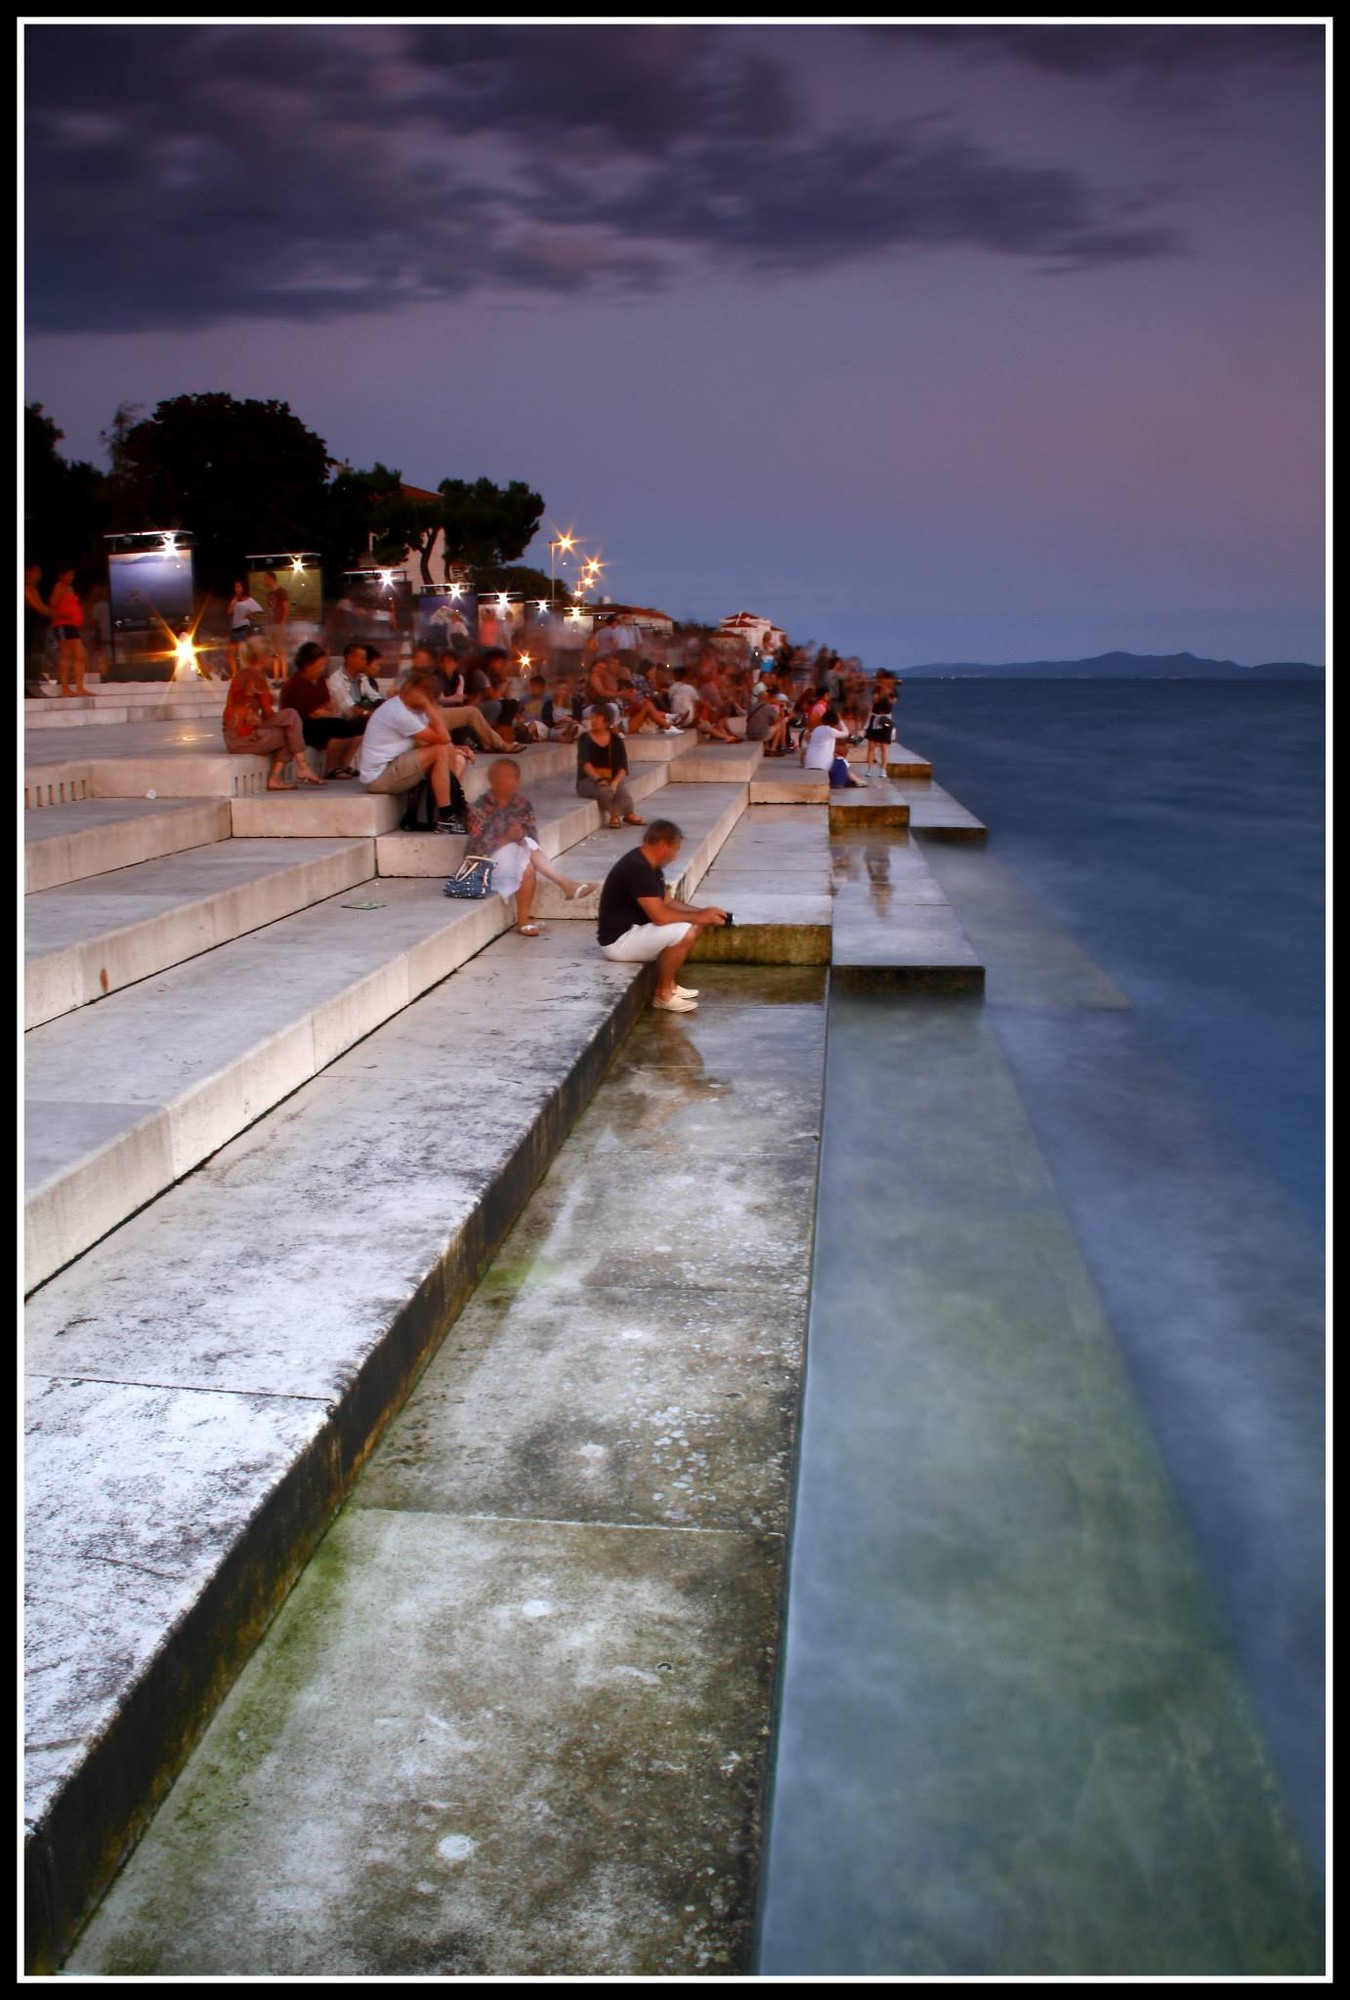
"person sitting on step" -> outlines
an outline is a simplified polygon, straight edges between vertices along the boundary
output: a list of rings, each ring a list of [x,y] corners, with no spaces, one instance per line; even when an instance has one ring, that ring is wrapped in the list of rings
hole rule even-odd
[[[424,776],[429,779],[436,805],[435,832],[461,834],[467,831],[466,804],[458,778],[473,753],[452,745],[437,699],[437,681],[433,672],[410,674],[395,695],[384,701],[370,717],[360,744],[359,774],[367,792],[399,794],[413,789]]]
[[[326,779],[353,778],[353,767],[366,724],[365,715],[355,712],[343,716],[324,679],[330,664],[326,649],[320,641],[306,641],[297,649],[292,673],[282,689],[282,706],[293,709],[301,716],[305,744],[324,751]]]
[[[694,907],[668,898],[663,870],[675,860],[684,836],[676,823],[659,818],[649,826],[640,845],[614,864],[602,885],[597,924],[597,941],[604,956],[619,963],[656,963],[654,1007],[661,1011],[692,1012],[697,1006],[698,990],[679,986],[676,977],[703,927],[725,925],[728,913],[715,906]]]
[[[322,785],[306,764],[302,719],[293,708],[277,708],[264,663],[271,657],[268,641],[257,638],[245,641],[240,648],[240,665],[229,685],[221,720],[226,751],[232,754],[271,754],[272,762],[267,781],[267,790],[295,789],[282,775],[287,763],[293,761],[299,784]]]
[[[492,889],[504,897],[517,896],[516,929],[525,936],[541,935],[539,926],[530,920],[538,875],[554,883],[571,902],[595,892],[597,883],[577,882],[555,870],[545,859],[540,848],[535,813],[530,801],[520,790],[520,769],[510,758],[496,759],[487,769],[488,791],[467,807],[469,852],[490,856],[493,862]]]
[[[625,781],[629,766],[624,742],[613,727],[613,713],[607,704],[598,704],[591,709],[585,730],[577,739],[577,795],[598,801],[610,829],[617,829],[621,824],[642,825],[646,823],[634,810],[634,803]]]

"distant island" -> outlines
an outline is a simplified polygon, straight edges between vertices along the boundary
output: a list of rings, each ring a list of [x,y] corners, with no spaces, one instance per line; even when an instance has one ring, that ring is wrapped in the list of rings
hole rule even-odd
[[[970,662],[921,664],[904,668],[902,677],[1068,679],[1242,680],[1315,682],[1325,680],[1325,666],[1304,662],[1270,662],[1248,667],[1233,661],[1202,658],[1187,652],[1169,655],[1139,655],[1118,651],[1078,660],[1008,662],[997,664]]]

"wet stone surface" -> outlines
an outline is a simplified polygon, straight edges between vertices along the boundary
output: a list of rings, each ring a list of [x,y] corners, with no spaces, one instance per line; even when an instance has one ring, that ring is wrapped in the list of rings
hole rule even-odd
[[[823,970],[699,968],[700,1011],[678,1019],[648,1011],[359,1481],[349,1502],[68,1962],[71,1973],[421,1975],[727,1975],[748,1971],[811,1248],[824,1052]]]

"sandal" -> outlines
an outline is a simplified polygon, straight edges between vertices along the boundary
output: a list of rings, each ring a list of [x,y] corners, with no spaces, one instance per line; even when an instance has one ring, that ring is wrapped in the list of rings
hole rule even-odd
[[[646,820],[639,816],[630,814],[624,816],[624,824],[636,826],[642,826],[647,824]]]
[[[518,934],[529,937],[536,937],[545,934],[539,925],[531,921],[524,924],[519,924],[515,927]]]
[[[597,891],[600,886],[598,883],[584,882],[574,884],[566,893],[566,900],[570,901],[579,900]]]

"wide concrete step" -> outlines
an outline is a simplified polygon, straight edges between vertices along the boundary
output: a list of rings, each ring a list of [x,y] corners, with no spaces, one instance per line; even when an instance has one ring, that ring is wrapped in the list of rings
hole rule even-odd
[[[72,741],[70,731],[50,730],[25,733],[25,807],[47,807],[73,797],[114,798],[149,797],[232,797],[263,790],[270,767],[269,756],[232,755],[224,751],[219,721],[209,716],[181,720],[110,725]]]
[[[24,818],[25,886],[29,894],[230,838],[230,807],[226,800],[168,801],[82,799],[76,802],[55,804]]]
[[[830,848],[834,894],[832,960],[834,982],[844,987],[875,989],[919,988],[937,991],[982,993],[986,970],[911,833],[902,830],[873,835],[860,831],[831,834]]]
[[[427,884],[373,880],[31,1032],[26,1043],[27,1115],[26,1290],[39,1284],[200,1163],[351,1046],[461,965],[509,925],[511,905],[498,896],[456,904]]]
[[[987,840],[987,827],[979,819],[937,783],[901,779],[891,781],[889,788],[892,795],[907,801],[910,812],[910,826],[914,831],[940,838],[981,842]]]
[[[30,896],[25,905],[25,1027],[31,1029],[357,885],[373,874],[373,842],[364,840],[310,842],[298,850],[293,843],[230,840],[151,860]]]
[[[758,744],[700,743],[674,759],[670,773],[671,781],[681,783],[746,783],[757,777],[763,758],[762,746]]]
[[[874,767],[871,773],[860,773],[858,785],[831,790],[828,803],[829,827],[832,832],[850,827],[904,827],[910,823],[910,801]]]
[[[613,965],[572,925],[535,940],[508,936],[384,1025],[43,1288],[28,1305],[26,1850],[31,1963],[50,1971],[129,1848],[346,1493],[351,1480],[607,1068],[650,983],[649,970]],[[401,907],[472,919],[416,885]],[[217,981],[214,1005],[238,987]],[[341,914],[358,927],[381,915]],[[220,1025],[198,1019],[206,1043]]]
[[[733,918],[731,927],[707,927],[701,932],[691,957],[704,962],[754,964],[828,964],[831,956],[832,928],[831,866],[827,827],[821,815],[771,807],[744,814],[699,885],[699,901],[726,909]]]
[[[791,757],[765,759],[752,776],[750,783],[750,803],[754,806],[824,806],[829,804],[830,792],[827,772],[804,769]]]
[[[219,716],[224,701],[208,694],[190,701],[129,704],[76,698],[25,700],[24,727],[26,732],[59,729],[101,728],[130,722],[163,721]]]

